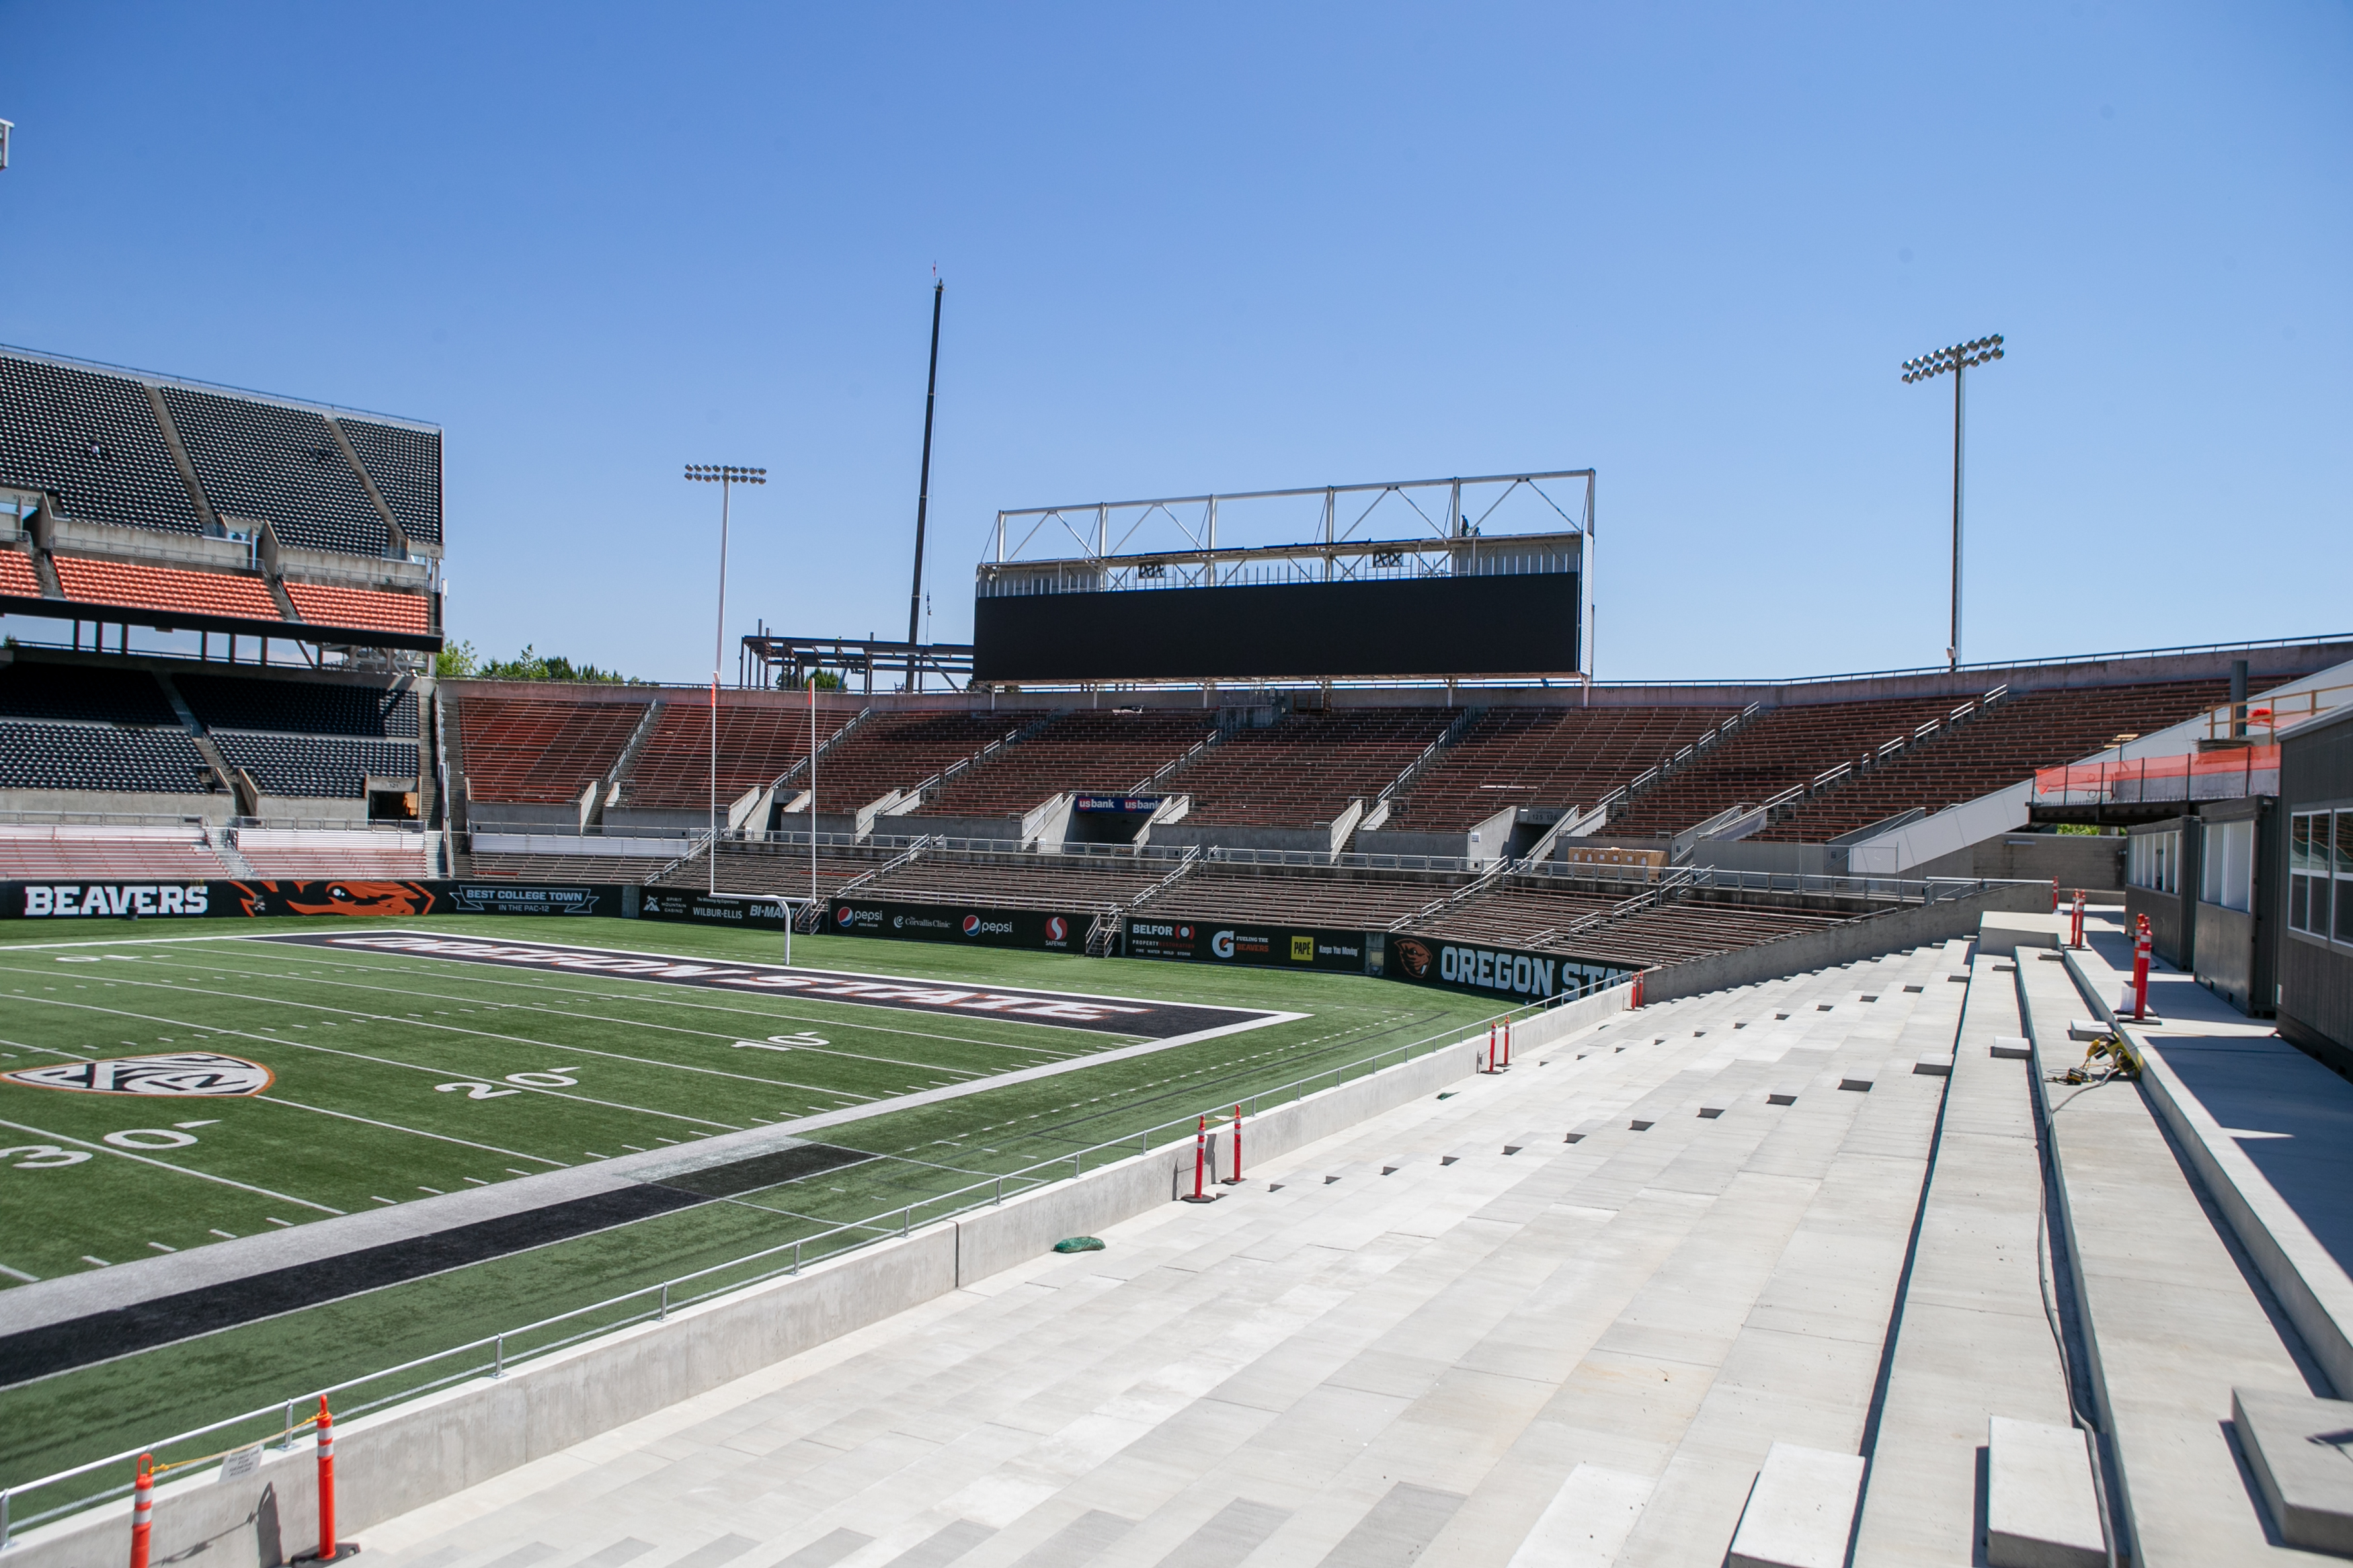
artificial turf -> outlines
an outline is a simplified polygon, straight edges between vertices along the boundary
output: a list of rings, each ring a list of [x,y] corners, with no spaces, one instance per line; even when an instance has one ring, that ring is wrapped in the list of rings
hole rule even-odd
[[[1482,1000],[1360,978],[816,936],[794,939],[797,966],[1297,1014],[1289,1019],[1134,1055],[1134,1036],[993,1016],[908,1012],[800,995],[720,994],[591,974],[487,968],[407,954],[211,939],[317,931],[326,921],[142,920],[135,926],[14,923],[0,929],[0,1072],[99,1058],[197,1050],[257,1061],[275,1076],[259,1096],[155,1100],[0,1082],[0,1147],[56,1149],[56,1154],[0,1155],[0,1263],[11,1286],[379,1207],[816,1114],[853,1112],[820,1134],[827,1144],[873,1156],[552,1242],[308,1303],[175,1341],[0,1388],[0,1486],[807,1237],[815,1257],[896,1226],[940,1216],[1001,1175],[1018,1187],[1066,1173],[1072,1154],[1133,1140],[1164,1140],[1199,1111],[1414,1042],[1461,1036],[1490,1011]],[[782,956],[778,935],[649,922],[457,916],[398,921],[398,929],[771,964]],[[509,1354],[620,1321],[649,1303],[634,1303],[515,1342]],[[362,1393],[385,1398],[464,1368],[453,1362]],[[716,1274],[695,1289],[722,1289],[780,1261]],[[1067,1063],[1071,1070],[995,1085],[1005,1073]],[[967,1089],[951,1098],[906,1105],[905,1096]]]

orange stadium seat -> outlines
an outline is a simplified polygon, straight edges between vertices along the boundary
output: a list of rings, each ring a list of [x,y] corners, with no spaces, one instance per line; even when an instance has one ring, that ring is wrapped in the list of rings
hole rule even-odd
[[[96,604],[266,620],[281,620],[277,604],[259,578],[58,555],[53,558],[61,586],[69,599]]]
[[[37,597],[40,595],[40,586],[28,558],[13,551],[0,550],[0,595]]]
[[[429,631],[428,603],[423,595],[388,593],[290,582],[286,584],[288,595],[306,623],[422,635]]]

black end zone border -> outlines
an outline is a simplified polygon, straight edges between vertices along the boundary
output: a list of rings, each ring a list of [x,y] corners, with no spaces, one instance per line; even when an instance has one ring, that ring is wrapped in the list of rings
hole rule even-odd
[[[830,971],[538,942],[482,939],[421,931],[340,931],[259,934],[244,940],[354,952],[374,952],[691,986],[753,994],[791,995],[944,1016],[996,1016],[1027,1023],[1146,1040],[1160,1040],[1280,1017],[1276,1011],[995,986],[969,986],[944,981]]]

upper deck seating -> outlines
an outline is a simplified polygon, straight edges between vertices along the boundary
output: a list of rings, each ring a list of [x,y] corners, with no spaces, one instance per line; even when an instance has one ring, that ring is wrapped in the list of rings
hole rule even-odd
[[[208,846],[199,826],[71,826],[0,824],[0,880],[97,879],[193,881],[227,878],[230,870]]]
[[[175,676],[174,683],[194,713],[207,728],[369,738],[416,738],[419,731],[417,702],[413,690],[312,681],[192,674]]]
[[[211,737],[228,763],[246,771],[262,793],[269,795],[353,799],[364,798],[367,776],[412,780],[419,776],[419,752],[415,741],[372,741],[318,735],[290,735],[218,730]]]
[[[2035,691],[2010,697],[1917,750],[1855,775],[1792,816],[1755,835],[1758,840],[1820,842],[1858,830],[1916,806],[1931,813],[2022,781],[2038,769],[2079,760],[2124,737],[2166,729],[2230,699],[2227,680],[2212,679]]]
[[[222,515],[269,521],[283,545],[383,558],[388,552],[388,531],[322,415],[311,409],[166,384],[159,390],[207,499]]]
[[[422,595],[381,592],[288,581],[286,592],[306,624],[423,635],[429,632],[429,601]]]
[[[1188,821],[1206,824],[1307,826],[1332,822],[1354,798],[1371,801],[1445,731],[1457,713],[1444,708],[1409,707],[1294,713],[1268,727],[1239,729],[1171,777],[1165,788],[1193,796]]]
[[[441,436],[437,430],[386,424],[340,415],[335,418],[378,492],[412,542],[438,545],[442,541],[442,499]]]
[[[609,773],[647,710],[645,702],[565,702],[537,699],[468,694],[458,701],[458,723],[468,789],[474,799],[508,803],[577,802],[586,787]]]
[[[46,723],[0,720],[0,788],[198,795],[216,788],[211,770],[182,728],[133,728],[82,723]]]
[[[0,718],[179,729],[178,721],[163,689],[145,670],[123,668],[19,661],[0,666]]]
[[[1727,708],[1642,706],[1590,708],[1497,709],[1484,715],[1416,782],[1409,797],[1386,826],[1390,828],[1432,832],[1468,829],[1509,806],[1586,807],[1704,733],[1736,711]]]
[[[709,704],[682,700],[668,702],[633,763],[622,794],[626,805],[642,807],[702,807],[709,802],[712,785],[712,718]],[[809,754],[810,722],[807,709],[770,704],[755,706],[723,702],[719,710],[718,791],[722,802],[733,800],[748,790],[765,788]],[[819,743],[844,721],[838,714],[821,710],[817,717]]]
[[[97,604],[269,621],[283,620],[277,602],[259,577],[57,555],[52,558],[62,590],[68,598]]]
[[[1804,784],[1840,763],[1855,762],[1888,740],[1911,734],[1917,726],[1949,713],[1960,699],[1935,697],[1844,701],[1786,706],[1763,712],[1701,758],[1635,797],[1625,813],[1612,819],[1606,829],[1612,835],[1673,835],[1732,806],[1757,805],[1789,786]]]
[[[925,810],[944,816],[1018,816],[1062,792],[1075,790],[1117,793],[1131,791],[1209,733],[1208,720],[1198,712],[1107,711],[1085,710],[1064,714],[1044,729],[950,783]]]
[[[819,759],[814,774],[818,811],[827,814],[850,812],[881,799],[895,789],[910,789],[1042,716],[1035,711],[999,710],[995,712],[876,713]]]
[[[51,494],[66,517],[195,536],[202,531],[199,515],[169,450],[145,387],[132,379],[0,353],[0,485]]]

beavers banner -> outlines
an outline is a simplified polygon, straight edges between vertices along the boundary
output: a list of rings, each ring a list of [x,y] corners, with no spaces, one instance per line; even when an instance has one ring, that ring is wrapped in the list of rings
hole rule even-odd
[[[624,915],[624,895],[638,889],[595,884],[546,885],[490,881],[269,879],[248,880],[145,880],[0,882],[0,918],[43,919],[283,916],[410,917],[427,914],[474,913],[550,915]]]
[[[1428,937],[1391,935],[1387,939],[1384,972],[1391,979],[1516,1000],[1535,1001],[1557,995],[1573,995],[1632,975],[1631,967],[1543,953]]]

